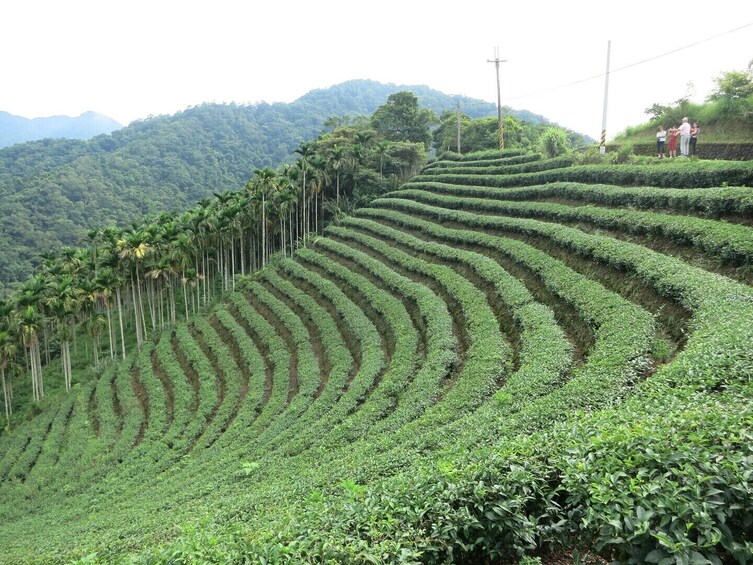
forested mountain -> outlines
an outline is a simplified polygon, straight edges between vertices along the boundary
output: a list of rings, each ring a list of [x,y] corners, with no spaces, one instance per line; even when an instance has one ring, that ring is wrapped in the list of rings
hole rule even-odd
[[[108,135],[101,135],[86,141],[45,139],[0,150],[0,289],[29,275],[41,252],[47,249],[81,243],[88,228],[110,225],[122,225],[148,214],[185,208],[218,191],[238,189],[248,180],[254,168],[283,163],[301,143],[315,138],[330,117],[368,115],[392,94],[401,90],[412,90],[422,106],[438,114],[455,109],[459,99],[463,113],[471,117],[495,115],[495,104],[444,94],[424,86],[387,85],[368,80],[354,80],[327,88],[312,91],[292,103],[222,104],[203,104],[169,116],[158,116],[135,122]],[[546,121],[543,117],[524,112],[518,114],[526,120]]]
[[[49,138],[88,139],[101,134],[108,134],[124,126],[110,118],[95,112],[86,112],[77,117],[61,116],[42,117],[30,119],[0,111],[0,148],[20,143]]]

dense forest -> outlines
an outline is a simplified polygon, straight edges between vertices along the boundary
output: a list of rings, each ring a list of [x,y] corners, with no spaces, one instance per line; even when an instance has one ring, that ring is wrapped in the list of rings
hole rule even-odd
[[[85,141],[47,139],[0,149],[0,293],[29,276],[42,251],[79,244],[85,240],[87,229],[112,225],[123,226],[146,215],[172,210],[184,210],[216,192],[241,189],[255,168],[278,165],[286,161],[301,143],[314,139],[334,115],[334,124],[369,115],[391,94],[409,88],[418,98],[422,107],[437,114],[456,108],[459,102],[465,116],[470,118],[493,115],[495,105],[465,98],[446,95],[423,86],[403,87],[358,80],[311,92],[292,103],[242,105],[228,104],[203,104],[170,116],[158,116],[135,122],[109,135],[101,135]],[[545,118],[526,112],[518,112],[520,116],[533,123],[546,124]]]

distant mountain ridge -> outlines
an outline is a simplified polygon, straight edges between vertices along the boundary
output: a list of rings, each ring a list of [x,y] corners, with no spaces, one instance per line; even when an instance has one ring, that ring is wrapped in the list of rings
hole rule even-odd
[[[295,101],[291,105],[315,104],[323,109],[341,110],[346,109],[346,114],[357,115],[370,114],[393,93],[406,90],[414,93],[419,100],[421,106],[432,110],[438,115],[447,110],[455,110],[458,101],[460,102],[461,112],[472,118],[488,117],[496,115],[496,104],[460,95],[448,95],[424,85],[397,85],[393,83],[385,83],[364,79],[354,79],[326,88],[312,90]],[[524,110],[517,110],[505,107],[504,112],[525,121],[536,123],[550,123],[546,117]]]
[[[43,250],[81,244],[88,228],[125,225],[146,215],[171,210],[185,210],[217,192],[240,189],[252,175],[255,168],[279,165],[291,159],[295,149],[321,133],[327,120],[333,117],[369,115],[386,102],[390,94],[404,90],[412,90],[421,105],[439,114],[446,110],[454,111],[459,99],[463,113],[472,117],[496,116],[496,105],[487,102],[444,94],[428,87],[384,84],[368,80],[353,80],[324,89],[313,90],[291,103],[221,104],[202,104],[171,115],[158,116],[132,122],[126,127],[87,140],[47,139],[14,145],[0,150],[0,292],[11,283],[26,280]],[[510,111],[529,121],[548,121],[542,117],[529,113]]]
[[[34,118],[30,119],[14,115],[4,111],[0,111],[0,148],[20,143],[50,138],[56,139],[60,138],[85,140],[101,134],[107,134],[124,127],[116,121],[97,112],[87,111],[76,117],[64,116],[55,116]]]

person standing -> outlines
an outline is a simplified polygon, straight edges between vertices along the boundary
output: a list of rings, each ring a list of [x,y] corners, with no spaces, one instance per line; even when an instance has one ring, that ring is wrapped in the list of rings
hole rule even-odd
[[[689,153],[690,134],[691,126],[689,122],[687,117],[683,117],[679,130],[680,134],[680,154],[684,157],[688,157]]]
[[[678,138],[680,134],[679,129],[671,126],[668,131],[669,140],[668,143],[668,152],[670,158],[675,158],[677,155],[677,150]]]
[[[689,142],[690,146],[690,156],[696,156],[697,140],[698,136],[700,132],[700,128],[697,122],[693,122],[690,132],[690,138]]]
[[[667,133],[662,125],[657,128],[656,140],[657,148],[657,154],[658,158],[664,158],[665,145]]]

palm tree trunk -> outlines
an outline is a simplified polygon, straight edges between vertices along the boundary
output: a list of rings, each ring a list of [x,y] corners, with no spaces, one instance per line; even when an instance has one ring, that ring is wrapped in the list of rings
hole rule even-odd
[[[171,280],[170,280],[168,288],[168,294],[170,310],[170,318],[171,324],[173,327],[176,323],[176,305],[173,280]],[[172,279],[172,274],[170,278]]]
[[[68,347],[66,354],[67,361],[68,381],[67,386],[68,386],[67,390],[70,391],[72,384],[72,370],[71,361],[70,348]],[[97,366],[99,361],[97,358]],[[97,342],[97,346],[99,345]]]
[[[249,248],[250,264],[249,271],[254,273],[257,269],[257,251],[256,232],[256,228],[250,231],[249,242]]]
[[[12,412],[11,397],[9,393],[9,389],[8,385],[6,381],[5,371],[4,367],[0,369],[0,379],[2,382],[3,393],[4,399],[4,406],[6,418],[8,426],[10,426],[10,416]]]
[[[115,358],[114,348],[115,350],[115,342],[114,329],[112,326],[112,315],[110,302],[109,297],[105,309],[107,317],[108,333],[110,356],[111,360]]]
[[[201,272],[199,268],[199,262],[198,253],[195,253],[194,258],[194,265],[195,267],[197,280],[196,281],[196,300],[198,301],[200,297],[201,289]],[[192,291],[192,304],[194,303],[193,294],[194,294]]]
[[[49,366],[50,360],[49,340],[47,337],[47,324],[43,324],[42,338],[44,342],[45,356],[45,363]]]
[[[40,398],[44,398],[44,388],[42,367],[41,358],[41,354],[40,349],[38,341],[35,348],[36,352],[37,366],[37,371],[39,378],[39,382]]]
[[[203,276],[202,279],[197,286],[197,295],[199,299],[199,304],[201,304],[202,292],[203,288],[203,296],[205,299],[206,293],[206,280],[208,275],[206,270],[206,266],[203,249],[201,255],[201,260]],[[197,271],[198,273],[198,266]]]
[[[289,209],[288,214],[288,225],[289,235],[290,253],[292,257],[294,251],[293,242],[293,226],[292,209]]]
[[[142,294],[141,289],[140,277],[138,275],[138,267],[137,270],[137,282],[138,302],[137,306],[140,311],[140,317],[142,325],[142,331],[143,339],[145,342],[148,337],[144,309]]]
[[[41,353],[38,341],[35,341],[30,348],[30,355],[32,379],[33,397],[34,401],[39,402],[44,395],[41,367]]]
[[[134,309],[134,315],[137,345],[138,349],[141,349],[144,340],[141,320],[140,319],[140,315],[139,300],[137,300],[136,291],[136,282],[132,275],[132,285],[131,285],[133,305]]]
[[[205,307],[209,299],[209,283],[211,279],[211,273],[209,272],[210,266],[208,258],[208,251],[202,251],[202,266],[204,274],[203,285],[203,291],[202,298],[203,304]],[[200,307],[202,304],[200,301]]]
[[[164,329],[165,325],[164,290],[164,286],[161,280],[158,284],[157,282],[158,289],[155,290],[155,294],[158,298],[159,328],[160,330]]]
[[[39,379],[37,366],[33,344],[29,351],[29,355],[31,366],[32,381],[33,395],[33,400],[38,403],[41,398],[39,384]]]
[[[266,252],[266,217],[265,196],[263,191],[262,193],[262,269],[266,264],[267,259]]]
[[[69,343],[67,339],[61,339],[61,362],[65,385],[66,391],[70,391],[70,372],[69,349]]]
[[[231,271],[232,291],[235,292],[235,286],[236,264],[236,257],[235,242],[235,238],[231,238]]]
[[[189,317],[188,302],[188,298],[187,289],[186,287],[188,283],[187,282],[183,282],[183,293],[185,313],[186,322],[188,322]],[[183,273],[182,280],[185,281],[185,273]]]
[[[161,290],[158,298],[157,291],[157,283],[155,279],[150,282],[145,280],[145,285],[147,297],[148,310],[150,314],[151,327],[153,332],[156,332],[158,327],[157,310],[159,305],[161,314]],[[160,304],[156,302],[160,299]]]
[[[221,284],[220,286],[222,290],[227,290],[227,276],[226,272],[225,263],[224,242],[220,241],[220,243],[217,252],[217,272],[221,277]]]
[[[223,247],[222,241],[220,241],[219,245],[216,251],[216,255],[217,269],[218,273],[223,277],[222,284],[223,289],[225,286],[224,274],[223,253],[222,251]]]
[[[242,276],[245,276],[245,267],[244,244],[244,238],[243,231],[241,228],[239,236],[240,255],[241,273]]]
[[[32,346],[30,345],[28,346],[27,367],[29,368],[31,376],[32,392],[32,397],[34,402],[38,402],[39,398],[37,383],[36,369],[36,365],[33,360]]]
[[[122,310],[121,298],[120,287],[116,287],[116,301],[118,309],[118,316],[119,320],[120,334],[122,354],[122,358],[125,359],[126,357],[125,341],[124,336],[124,328]]]
[[[98,328],[95,328],[95,332],[93,344],[95,367],[98,367],[100,363],[99,355],[100,345],[100,333]],[[70,374],[69,376],[69,382],[70,380]]]

